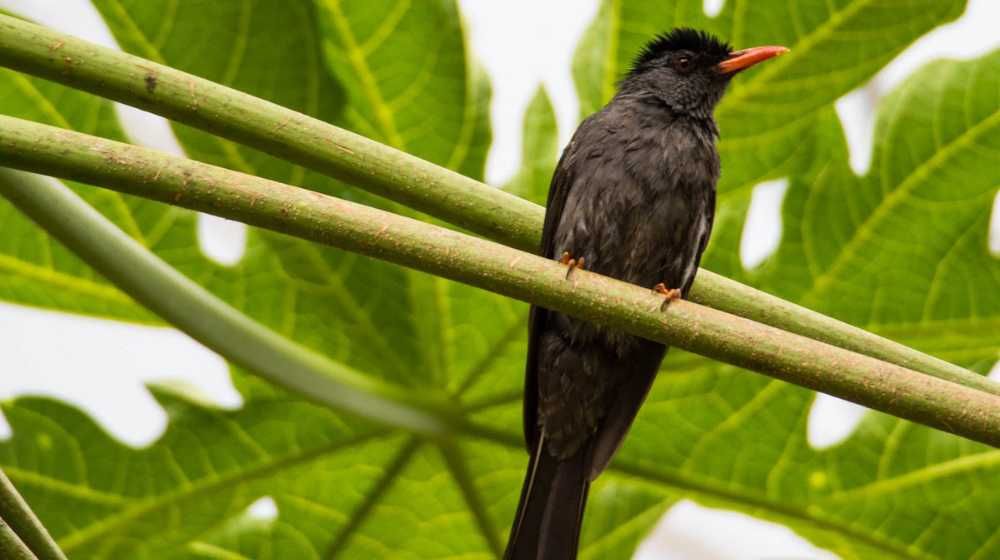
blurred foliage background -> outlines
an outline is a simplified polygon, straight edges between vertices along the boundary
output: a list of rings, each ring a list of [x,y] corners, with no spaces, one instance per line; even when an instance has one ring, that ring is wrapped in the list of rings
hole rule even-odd
[[[460,442],[458,462],[446,460],[435,446],[316,407],[233,370],[243,406],[235,411],[207,405],[176,387],[151,388],[170,418],[164,437],[141,449],[120,443],[75,407],[53,399],[24,397],[2,404],[14,436],[0,443],[0,463],[72,558],[494,558],[506,535],[526,463],[520,437],[520,403],[527,306],[445,280],[252,228],[240,262],[227,267],[205,257],[197,241],[196,216],[188,211],[74,184],[79,193],[146,247],[256,320],[361,372],[406,386],[433,388],[461,402],[471,417],[497,433]],[[986,372],[1000,356],[1000,262],[988,252],[988,223],[1000,180],[1000,54],[930,64],[906,80],[878,108],[873,161],[864,177],[853,173],[834,102],[866,81],[917,38],[963,13],[962,0],[804,0],[797,2],[727,2],[715,18],[704,15],[702,0],[605,0],[578,46],[573,66],[582,116],[601,107],[639,46],[654,34],[681,24],[709,29],[737,45],[785,44],[791,53],[738,79],[718,110],[723,166],[719,212],[705,267],[959,364]],[[807,441],[807,420],[815,393],[679,351],[672,352],[622,452],[591,492],[582,546],[584,558],[627,558],[664,512],[682,498],[775,521],[844,558],[992,558],[1000,555],[999,452],[880,414],[868,414],[848,440],[819,450]],[[490,145],[490,80],[471,57],[461,13],[452,0],[249,0],[245,1],[93,0],[120,48],[327,120],[480,179]],[[4,203],[0,203],[0,297],[4,302],[141,325],[161,324]],[[2,70],[0,100],[3,113],[116,139],[126,138],[112,103],[40,80]],[[172,129],[189,157],[402,212],[408,211],[317,174],[178,124]],[[559,146],[553,107],[540,90],[524,115],[523,167],[504,188],[542,203]],[[752,271],[740,264],[739,245],[754,185],[787,178],[779,250]],[[277,507],[274,517],[248,516],[246,508],[267,495]],[[66,371],[65,375],[99,379],[101,371]]]

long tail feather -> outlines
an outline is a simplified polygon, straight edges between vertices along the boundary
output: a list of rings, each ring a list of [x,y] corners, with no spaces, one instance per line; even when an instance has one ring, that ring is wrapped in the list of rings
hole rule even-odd
[[[576,558],[583,513],[589,486],[589,446],[585,446],[573,456],[561,461],[546,450],[544,434],[540,439],[528,467],[515,520],[505,554],[505,560],[572,560]]]

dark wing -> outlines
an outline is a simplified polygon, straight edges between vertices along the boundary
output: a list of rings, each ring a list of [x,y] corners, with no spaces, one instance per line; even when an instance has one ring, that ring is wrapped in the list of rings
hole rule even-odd
[[[622,367],[627,368],[626,379],[619,388],[611,408],[595,437],[589,475],[591,481],[606,468],[622,443],[649,391],[654,381],[662,359],[666,351],[666,346],[643,340],[641,349],[632,354],[633,359]],[[694,256],[697,267],[709,240],[714,221],[716,199],[714,184],[706,184],[703,191],[708,193],[704,211],[705,227],[700,238],[694,241],[699,245]],[[692,283],[695,273],[682,289],[686,295]]]
[[[540,255],[549,258],[554,258],[554,242],[555,232],[560,221],[570,191],[575,178],[573,171],[576,158],[577,145],[572,140],[564,151],[557,165],[551,181],[546,204],[546,211],[541,240]],[[530,310],[528,349],[526,363],[523,410],[524,434],[528,448],[533,453],[538,437],[537,413],[538,409],[537,370],[539,338],[545,327],[548,311],[533,305]],[[587,125],[586,120],[580,129]]]
[[[546,205],[546,211],[541,240],[540,255],[550,258],[555,258],[554,240],[557,227],[561,220],[563,211],[572,185],[576,178],[574,171],[577,158],[577,146],[576,142],[571,142],[565,149],[555,169],[548,194]],[[581,125],[581,130],[586,125]]]
[[[709,193],[705,213],[706,226],[699,242],[699,247],[696,256],[699,265],[703,254],[707,247],[712,231],[714,224],[716,201],[716,193],[714,187],[708,190]],[[683,288],[685,295],[689,290],[698,272],[696,272]]]

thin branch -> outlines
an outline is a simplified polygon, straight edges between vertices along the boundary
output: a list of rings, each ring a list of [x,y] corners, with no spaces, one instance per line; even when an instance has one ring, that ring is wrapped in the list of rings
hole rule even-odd
[[[16,489],[4,472],[0,468],[0,524],[4,521],[16,533],[20,540],[40,560],[66,560],[65,556],[54,540]],[[5,549],[0,545],[0,552]],[[0,540],[6,537],[0,535]],[[9,557],[0,555],[3,559]]]
[[[20,20],[0,15],[0,64],[138,107],[244,144],[342,180],[506,244],[533,252],[537,249],[545,209],[534,204],[451,171],[314,118],[178,70]],[[717,309],[1000,396],[1000,385],[965,369],[702,269],[689,295],[691,300]]]
[[[0,194],[122,290],[167,321],[232,362],[261,377],[327,406],[387,425],[430,436],[440,436],[449,432],[450,417],[458,415],[449,404],[411,390],[406,390],[363,375],[344,365],[291,341],[241,313],[171,267],[127,235],[66,187],[38,176],[0,168]]]
[[[465,283],[700,354],[991,445],[1000,447],[1000,397],[930,376],[687,301],[676,301],[660,312],[662,297],[642,288],[578,269],[567,279],[567,269],[556,262],[489,241],[311,191],[134,146],[17,119],[0,116],[0,164],[86,182],[220,216],[389,261]],[[129,282],[126,292],[141,294],[136,298],[170,320],[169,310],[177,306],[178,274],[119,232],[95,231],[95,210],[85,212],[66,202],[67,189],[54,196],[34,182],[21,181],[18,187],[4,186],[7,195],[23,210],[116,283]],[[242,366],[256,368],[288,359],[271,354],[289,352],[287,341],[278,344],[266,337],[267,349],[241,350],[259,342],[243,338],[237,344]],[[187,311],[205,319],[172,321],[184,330],[199,329],[194,338],[219,340],[199,322],[234,312],[215,299]],[[309,371],[299,369],[294,386],[315,396]],[[271,378],[290,384],[279,368]],[[145,264],[140,272],[132,261]]]

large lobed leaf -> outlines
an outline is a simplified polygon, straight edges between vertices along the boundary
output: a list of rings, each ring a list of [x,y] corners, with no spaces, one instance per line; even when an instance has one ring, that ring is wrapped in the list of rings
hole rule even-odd
[[[417,558],[481,553],[500,540],[500,527],[486,527],[472,505],[483,503],[465,479],[464,459],[445,461],[434,447],[415,447],[398,435],[382,436],[372,453],[326,445],[341,432],[360,433],[370,429],[355,420],[325,413],[306,417],[288,408],[288,420],[310,423],[308,437],[289,432],[254,412],[258,404],[290,402],[305,409],[311,407],[243,376],[236,378],[248,405],[230,422],[240,441],[284,440],[277,446],[261,445],[257,462],[221,444],[222,438],[176,440],[174,430],[198,432],[176,423],[148,455],[116,445],[92,426],[68,445],[93,451],[76,462],[80,469],[43,469],[40,464],[66,450],[41,449],[42,458],[19,448],[23,437],[42,429],[18,418],[38,404],[67,426],[83,421],[59,402],[20,400],[6,409],[17,433],[3,460],[45,519],[53,518],[53,533],[73,557],[212,556],[225,547],[265,547],[246,554],[299,558],[302,545],[321,557],[331,545],[348,557],[369,557],[371,547]],[[123,48],[366,133],[365,117],[392,110],[391,119],[371,120],[383,129],[375,136],[407,148],[411,132],[418,155],[480,177],[489,140],[487,83],[466,57],[459,17],[452,2],[426,7],[372,3],[352,5],[273,1],[238,3],[94,2]],[[523,335],[525,305],[428,276],[262,231],[250,231],[246,257],[234,268],[215,265],[199,254],[192,213],[153,204],[175,220],[154,239],[134,235],[145,245],[246,313],[277,330],[369,374],[459,395],[493,367],[521,369],[519,352],[504,350]],[[386,206],[395,207],[310,172],[180,125],[174,128],[186,151],[199,159]],[[1,85],[11,99],[40,105],[57,115],[87,102],[103,111],[83,123],[44,118],[9,104],[12,113],[107,136],[120,135],[110,104],[36,81],[43,94],[23,96],[18,88],[23,77],[10,74]],[[105,306],[80,307],[78,294],[64,300],[44,296],[58,285],[37,286],[37,276],[11,278],[36,290],[11,292],[6,300],[122,320],[155,320],[97,277],[91,282],[121,302],[128,312],[110,313]],[[18,242],[5,252],[22,269],[37,267],[50,276],[83,277],[85,266],[63,250],[57,260],[44,256],[58,247],[24,220],[4,225],[13,240],[32,235],[44,249],[28,252]],[[264,492],[273,495],[282,513],[274,526],[233,518]],[[410,37],[368,27],[392,14],[399,25],[434,31],[438,46],[415,48]],[[116,465],[132,464],[138,481],[124,492],[119,474],[80,478],[90,462],[100,463],[112,456]],[[63,492],[73,487],[83,494],[122,494],[103,508],[65,507]],[[407,92],[398,92],[397,69],[410,68],[436,49],[420,80],[407,80]],[[173,396],[171,409],[188,408],[204,422],[216,422],[230,413],[204,410]],[[387,503],[401,499],[417,529],[387,531],[371,527],[407,526]],[[140,218],[118,208],[94,203],[125,230]],[[157,459],[170,452],[200,458],[201,470]],[[440,518],[424,519],[433,508],[411,496],[430,495],[441,502]],[[352,480],[338,480],[325,466],[332,458]],[[365,48],[344,47],[345,27]],[[268,530],[294,536],[274,542],[261,536]],[[427,99],[447,101],[429,114]],[[323,41],[318,29],[340,25]],[[101,190],[82,188],[92,198],[108,195]],[[433,114],[433,135],[423,124]],[[143,479],[157,479],[157,485],[142,486]],[[127,205],[146,203],[121,196]],[[343,496],[349,486],[357,499]],[[302,476],[302,467],[319,474]]]
[[[167,434],[147,450],[124,447],[64,403],[23,398],[4,407],[15,437],[0,445],[0,461],[73,558],[378,558],[493,557],[513,513],[525,462],[518,431],[526,306],[446,281],[253,229],[245,258],[235,267],[220,267],[200,255],[191,213],[82,186],[80,194],[146,246],[259,321],[373,376],[448,392],[493,431],[444,450],[314,407],[239,374],[235,378],[247,404],[240,411],[216,411],[160,389],[155,393],[172,417]],[[728,2],[718,19],[706,19],[699,0],[673,2],[608,0],[580,48],[576,69],[585,112],[603,103],[640,42],[672,25],[691,24],[713,29],[737,44],[784,43],[794,53],[741,78],[720,109],[725,175],[719,224],[707,261],[711,267],[959,363],[990,365],[1000,349],[1000,266],[986,250],[986,221],[1000,178],[999,53],[977,61],[934,65],[909,81],[881,107],[874,164],[868,178],[853,177],[831,102],[863,81],[920,34],[960,13],[962,1],[847,0],[776,3]],[[875,414],[846,443],[821,452],[809,447],[805,433],[812,392],[674,351],[618,460],[592,491],[583,544],[585,558],[623,558],[673,501],[688,498],[773,519],[847,558],[990,558],[1000,553],[993,532],[1000,510],[992,485],[1000,455],[963,440]],[[489,141],[486,83],[469,59],[454,2],[336,1],[173,2],[165,0],[96,0],[122,48],[324,118],[479,178]],[[8,301],[133,322],[157,321],[2,204],[5,237],[0,242],[0,296]],[[0,90],[6,112],[105,136],[122,135],[108,103],[30,78],[3,73]],[[741,270],[736,249],[750,190],[758,179],[791,176],[783,214],[785,231],[779,252],[753,275]],[[174,128],[191,157],[400,210],[313,173],[182,126]],[[508,189],[541,201],[554,160],[555,128],[550,104],[539,94],[526,115],[525,165]],[[280,512],[273,522],[248,518],[242,512],[260,496],[272,496]]]
[[[881,104],[874,165],[868,177],[857,178],[849,170],[843,136],[828,104],[879,68],[864,61],[885,60],[923,31],[958,14],[963,3],[843,2],[815,29],[801,22],[805,2],[783,6],[728,2],[724,13],[707,25],[742,44],[787,43],[793,54],[744,77],[720,108],[724,177],[721,200],[724,214],[745,205],[741,187],[732,183],[733,170],[739,181],[760,161],[789,161],[762,178],[792,175],[783,213],[784,233],[778,254],[747,279],[764,289],[964,365],[989,368],[1000,356],[1000,331],[994,327],[1000,304],[1000,263],[987,252],[989,210],[998,188],[997,70],[1000,52],[969,63],[935,62]],[[812,393],[688,355],[673,355],[616,464],[629,475],[657,479],[703,501],[780,521],[845,557],[987,558],[998,554],[992,526],[978,524],[1000,514],[989,481],[996,476],[997,452],[883,415],[869,415],[854,436],[834,448],[819,452],[808,445],[806,431]],[[656,17],[652,2],[605,3],[604,10],[620,10],[619,30],[630,29]],[[731,270],[735,256],[733,225],[725,224],[710,249],[708,268]],[[801,148],[785,146],[787,132],[778,123],[807,118],[809,127],[794,133]],[[775,93],[781,104],[754,102],[751,92]],[[734,12],[746,8],[751,22],[738,22]],[[579,56],[593,50],[594,29]],[[832,75],[802,78],[816,67]],[[683,16],[676,23],[697,21],[701,15]],[[891,12],[896,25],[886,27],[884,14]],[[627,43],[629,32],[622,31],[614,42]],[[578,72],[578,82],[586,92],[587,78]],[[790,87],[795,98],[781,98]]]

